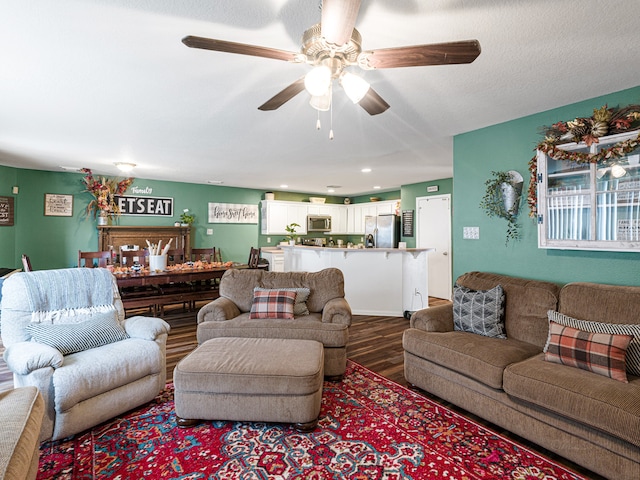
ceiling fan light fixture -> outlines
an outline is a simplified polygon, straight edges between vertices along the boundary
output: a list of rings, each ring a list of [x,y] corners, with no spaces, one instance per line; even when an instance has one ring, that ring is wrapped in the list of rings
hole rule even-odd
[[[350,100],[355,104],[359,103],[364,97],[370,89],[370,84],[360,76],[345,71],[340,78],[340,82]]]
[[[305,89],[313,96],[322,96],[326,94],[330,87],[332,78],[331,77],[332,73],[330,68],[324,65],[318,65],[306,74],[304,81]]]
[[[311,96],[310,105],[314,108],[319,111],[327,111],[330,109],[332,98],[332,90],[330,86],[326,93],[321,96]]]
[[[136,168],[136,163],[124,162],[116,162],[115,165],[120,171],[124,172],[128,172],[132,171],[135,166]]]

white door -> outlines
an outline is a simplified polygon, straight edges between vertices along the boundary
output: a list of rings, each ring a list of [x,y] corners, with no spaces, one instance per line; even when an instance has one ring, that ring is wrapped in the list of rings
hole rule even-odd
[[[416,198],[417,214],[417,235],[416,244],[417,248],[435,248],[435,252],[430,252],[428,258],[428,274],[429,296],[451,300],[452,287],[451,280],[452,273],[450,248],[451,244],[451,219],[450,194]]]

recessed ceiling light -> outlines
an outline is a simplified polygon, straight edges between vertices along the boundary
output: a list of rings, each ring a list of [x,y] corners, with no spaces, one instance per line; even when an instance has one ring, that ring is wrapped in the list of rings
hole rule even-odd
[[[128,172],[132,170],[136,165],[135,163],[125,162],[116,162],[115,165],[117,168],[123,172]]]
[[[223,181],[217,180],[210,180],[206,182],[209,184],[216,185],[220,185],[224,183]]]
[[[365,173],[369,173],[373,170],[370,168],[364,168],[360,170],[362,171],[360,172]]]
[[[288,186],[287,184],[281,184],[280,187],[281,188],[285,189],[289,187]]]
[[[378,186],[373,186],[374,189],[379,189],[382,187]]]
[[[60,166],[60,168],[66,171],[70,171],[77,172],[81,170],[79,167],[64,166]]]
[[[329,193],[334,193],[335,191],[335,189],[331,188],[330,188],[326,191]]]

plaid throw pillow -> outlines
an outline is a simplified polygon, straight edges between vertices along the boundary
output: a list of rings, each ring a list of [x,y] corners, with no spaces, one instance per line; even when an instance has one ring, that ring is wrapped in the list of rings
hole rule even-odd
[[[250,314],[250,319],[294,319],[294,306],[296,295],[296,291],[278,290],[268,290],[264,291],[255,291]]]
[[[632,335],[621,335],[587,332],[558,324],[550,321],[550,334],[548,348],[544,359],[551,362],[579,368],[623,382],[628,384],[625,365],[626,350],[633,337]]]
[[[606,323],[576,319],[555,311],[549,309],[548,314],[548,319],[561,325],[567,326],[588,332],[624,335],[633,335],[634,337],[627,350],[626,361],[626,366],[627,372],[640,377],[640,324],[626,324]],[[548,339],[543,351],[546,352],[548,348]]]
[[[287,287],[274,290],[294,291],[296,295],[294,306],[294,317],[305,316],[310,314],[306,302],[310,294],[310,289],[305,287]],[[254,295],[256,291],[270,291],[274,289],[269,289],[258,287],[254,287]]]

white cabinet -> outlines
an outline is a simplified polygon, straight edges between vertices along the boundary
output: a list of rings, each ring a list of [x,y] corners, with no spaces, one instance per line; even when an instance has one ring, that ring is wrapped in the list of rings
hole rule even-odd
[[[332,221],[331,234],[347,234],[347,220],[348,212],[346,206],[342,205],[331,205],[329,216],[330,214]]]
[[[556,160],[539,151],[537,157],[538,232],[539,248],[625,251],[640,251],[640,147],[627,155],[602,163],[576,162],[565,160]],[[557,147],[568,151],[595,154],[615,144],[638,136],[638,131],[601,138],[588,147],[585,143],[561,145]]]
[[[347,209],[348,214],[347,223],[347,234],[364,234],[365,230],[365,216],[374,216],[395,213],[399,200],[391,200],[389,201],[373,202],[349,205]]]
[[[296,230],[297,234],[302,235],[306,234],[307,205],[300,202],[268,201],[262,201],[261,217],[261,232],[263,235],[274,234],[287,234],[285,227],[292,223],[296,223],[301,226]]]
[[[302,202],[274,201],[263,200],[262,207],[261,233],[265,235],[270,234],[287,234],[285,227],[291,223],[298,223],[301,227],[296,230],[299,235],[306,235],[306,221],[307,215],[326,215],[332,218],[332,229],[330,234],[364,234],[365,217],[386,214],[395,213],[399,200],[382,201],[349,205],[331,204],[311,204]]]
[[[269,263],[269,271],[280,272],[284,272],[284,253],[280,250],[273,251],[273,250],[262,249],[261,256],[266,259]]]

